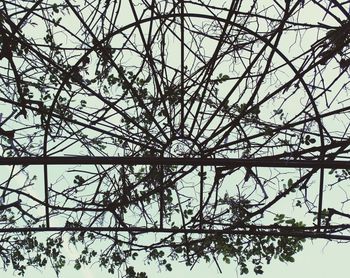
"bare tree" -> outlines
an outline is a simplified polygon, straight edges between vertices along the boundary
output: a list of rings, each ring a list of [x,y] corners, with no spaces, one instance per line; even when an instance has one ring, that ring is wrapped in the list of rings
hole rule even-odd
[[[81,254],[75,261],[75,268],[95,262],[112,273],[118,271],[126,277],[146,277],[145,273],[135,270],[132,263],[138,255],[168,271],[172,271],[171,260],[179,260],[191,267],[203,261],[214,261],[220,271],[221,261],[238,263],[241,273],[248,273],[250,268],[261,275],[263,265],[275,258],[288,262],[294,262],[293,255],[301,250],[305,238],[350,239],[347,183],[349,176],[349,80],[350,4],[346,2],[314,0],[310,1],[196,1],[142,0],[116,1],[108,0],[72,1],[17,0],[0,2],[0,144],[1,148],[0,253],[4,269],[11,267],[23,275],[27,266],[44,267],[49,261],[57,274],[67,261],[62,249],[65,242],[76,245]],[[159,233],[158,240],[149,237],[149,233]]]

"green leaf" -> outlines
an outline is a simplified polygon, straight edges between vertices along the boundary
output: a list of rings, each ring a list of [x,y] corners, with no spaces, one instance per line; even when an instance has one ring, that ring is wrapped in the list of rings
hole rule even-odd
[[[289,219],[284,222],[287,224],[295,224],[296,220],[294,219]]]
[[[165,266],[168,271],[172,271],[171,263],[170,265],[169,263],[165,265]]]
[[[74,269],[75,268],[77,270],[81,269],[81,264],[77,258],[75,261]]]
[[[55,3],[52,5],[52,8],[55,13],[59,13],[58,5]]]
[[[87,102],[85,101],[87,100],[81,100],[80,103],[82,107],[86,107]]]

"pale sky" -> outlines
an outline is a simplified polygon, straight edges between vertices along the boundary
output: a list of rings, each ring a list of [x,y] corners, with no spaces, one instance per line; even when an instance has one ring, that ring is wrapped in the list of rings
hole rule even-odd
[[[295,263],[286,264],[273,259],[270,265],[264,265],[264,274],[259,277],[266,278],[280,277],[287,278],[306,277],[311,278],[315,277],[320,278],[332,277],[343,278],[349,277],[348,261],[348,257],[350,253],[350,245],[346,243],[341,243],[331,242],[324,240],[308,240],[304,245],[304,250],[295,255]],[[223,262],[220,265],[223,271],[221,275],[214,263],[209,264],[201,263],[197,265],[191,270],[183,264],[172,263],[173,267],[173,272],[157,272],[157,267],[155,263],[149,266],[144,265],[139,261],[136,269],[140,271],[145,270],[150,278],[156,278],[195,277],[201,278],[212,277],[229,278],[244,277],[248,278],[256,276],[251,267],[251,272],[247,275],[239,276],[239,270],[233,261],[229,266]],[[112,275],[108,274],[106,270],[100,270],[97,265],[86,267],[78,271],[73,269],[74,262],[63,269],[60,277],[91,278],[106,278],[117,277],[117,274]],[[36,270],[28,269],[24,277],[39,277],[56,278],[54,272],[49,268],[42,270]],[[77,256],[77,251],[71,248],[66,247],[65,252],[65,256],[73,258]],[[10,272],[1,271],[0,276],[2,278],[18,277]],[[310,19],[319,15],[310,10]],[[40,194],[33,190],[32,194]]]

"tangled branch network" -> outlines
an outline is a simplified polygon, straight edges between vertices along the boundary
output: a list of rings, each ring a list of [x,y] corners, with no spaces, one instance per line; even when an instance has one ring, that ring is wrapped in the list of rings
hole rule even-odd
[[[18,0],[0,2],[0,150],[2,154],[0,161],[0,229],[4,241],[7,234],[16,234],[44,231],[57,232],[54,237],[60,244],[65,232],[85,246],[100,239],[110,240],[100,257],[109,268],[126,262],[133,252],[146,251],[150,260],[159,260],[163,256],[157,248],[168,248],[172,259],[182,256],[188,265],[194,265],[201,257],[205,260],[234,257],[240,265],[242,274],[248,272],[245,261],[256,256],[253,245],[261,247],[268,262],[276,254],[286,261],[292,261],[291,255],[300,250],[303,237],[317,237],[349,240],[350,216],[348,192],[349,168],[349,97],[348,92],[350,57],[350,3],[332,1],[168,1],[134,0],[126,1],[98,0],[33,1]],[[253,261],[255,273],[261,272],[261,259]],[[275,239],[281,237],[278,247],[266,249]],[[156,242],[146,234],[155,232],[161,234]],[[170,263],[161,261],[160,265],[171,270]],[[85,263],[81,257],[77,261],[78,266]],[[242,248],[233,250],[232,243]],[[61,267],[57,256],[56,269]]]

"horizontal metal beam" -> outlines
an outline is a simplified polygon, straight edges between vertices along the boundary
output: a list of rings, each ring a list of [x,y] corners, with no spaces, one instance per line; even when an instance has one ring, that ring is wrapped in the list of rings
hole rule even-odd
[[[307,231],[295,231],[287,229],[280,231],[276,230],[240,229],[233,228],[216,230],[212,229],[196,229],[162,228],[152,228],[130,227],[126,228],[118,227],[48,227],[34,227],[30,228],[8,228],[0,229],[0,233],[12,233],[35,232],[121,232],[158,233],[164,233],[181,234],[185,233],[190,234],[205,234],[212,235],[216,234],[221,235],[244,235],[267,236],[273,236],[278,237],[287,236],[299,238],[319,238],[341,240],[350,240],[350,235],[331,234],[331,233]]]
[[[338,161],[328,160],[324,161],[312,160],[277,160],[260,158],[262,159],[244,159],[222,158],[184,158],[160,157],[117,157],[67,156],[61,157],[0,157],[0,165],[96,165],[100,165],[104,164],[113,165],[178,165],[201,166],[222,166],[231,168],[240,167],[265,167],[288,168],[311,168],[318,169],[322,168],[335,169],[350,169],[350,161]]]

